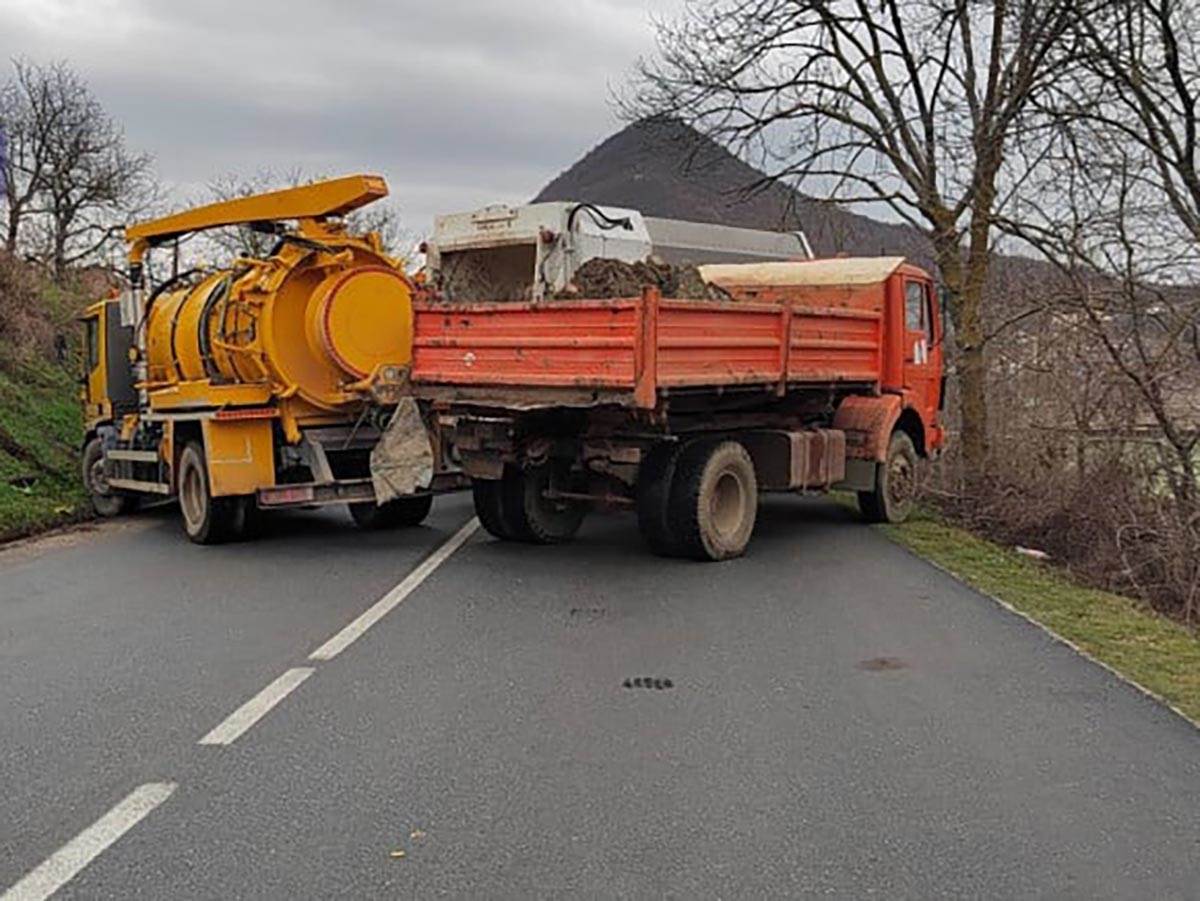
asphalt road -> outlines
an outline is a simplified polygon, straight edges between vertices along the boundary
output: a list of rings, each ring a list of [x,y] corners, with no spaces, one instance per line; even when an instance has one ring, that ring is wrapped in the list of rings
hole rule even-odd
[[[573,546],[542,548],[497,543],[478,531],[448,557],[445,544],[472,518],[467,499],[441,498],[426,527],[383,534],[358,533],[341,513],[293,515],[256,543],[201,549],[186,543],[169,511],[51,544],[0,553],[0,885],[21,901],[60,885],[59,897],[100,898],[474,896],[929,896],[1200,897],[1200,731],[1038,630],[910,555],[829,502],[769,499],[748,557],[716,566],[657,559],[642,551],[631,517],[594,517]],[[336,634],[340,652],[311,659]]]

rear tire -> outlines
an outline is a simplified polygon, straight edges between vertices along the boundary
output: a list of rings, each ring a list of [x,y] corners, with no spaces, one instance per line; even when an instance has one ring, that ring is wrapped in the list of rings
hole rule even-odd
[[[885,462],[876,466],[875,488],[871,491],[858,492],[859,508],[865,520],[874,523],[899,523],[907,519],[915,505],[917,490],[917,454],[911,438],[907,433],[899,430],[892,433]]]
[[[238,539],[244,534],[247,520],[247,504],[254,499],[238,496],[212,497],[202,446],[194,441],[186,445],[180,456],[178,481],[179,487],[179,502],[185,531],[191,541],[201,545],[217,544]]]
[[[497,480],[472,479],[472,492],[476,516],[485,530],[494,537],[503,540],[514,540],[505,524],[501,501],[501,482]]]
[[[652,447],[643,459],[638,471],[636,491],[636,507],[639,530],[649,549],[658,556],[680,556],[681,549],[671,528],[669,512],[671,487],[683,445],[679,442],[662,442]]]
[[[524,531],[528,536],[525,540],[541,544],[555,544],[570,541],[578,533],[588,508],[577,500],[547,498],[545,494],[553,484],[560,486],[568,481],[566,466],[549,463],[519,473],[521,493]]]
[[[578,532],[587,511],[583,504],[573,501],[550,500],[543,495],[551,485],[552,463],[524,471],[513,465],[506,465],[501,480],[473,480],[472,487],[476,514],[485,530],[500,540],[542,544],[551,544],[569,541]]]
[[[498,539],[506,541],[532,541],[533,537],[526,521],[524,510],[524,486],[520,470],[511,465],[505,465],[502,478],[498,480],[473,479],[472,488],[476,514],[485,530]]]
[[[671,487],[669,517],[671,529],[681,554],[700,560],[724,560],[742,555],[752,535],[757,515],[757,481],[753,463],[746,449],[739,442],[701,439],[688,445],[679,457]]]
[[[411,497],[401,498],[379,505],[370,502],[349,504],[349,511],[356,525],[365,530],[379,530],[420,525],[428,515],[431,509],[433,500],[432,495],[427,494]]]
[[[129,511],[136,506],[136,498],[129,495],[113,491],[109,488],[104,471],[104,460],[103,443],[100,438],[94,438],[85,445],[82,460],[82,475],[85,488],[88,492],[93,509],[98,516],[107,518],[117,516]]]

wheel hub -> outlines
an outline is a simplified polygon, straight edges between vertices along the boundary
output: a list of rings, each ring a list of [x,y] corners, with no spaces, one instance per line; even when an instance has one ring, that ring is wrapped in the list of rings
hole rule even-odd
[[[743,518],[744,492],[740,481],[732,472],[723,472],[713,488],[710,507],[711,519],[720,535],[727,536],[736,532]]]
[[[102,496],[106,496],[110,494],[110,487],[104,469],[104,462],[102,457],[93,462],[89,470],[89,477],[90,487],[93,493]]]
[[[902,504],[913,496],[915,485],[915,480],[913,471],[909,461],[904,456],[899,456],[891,461],[889,476],[889,494],[892,501]]]
[[[203,492],[203,486],[199,470],[194,467],[188,467],[183,477],[180,493],[180,504],[183,514],[189,525],[196,526],[202,521],[204,513],[202,496]]]

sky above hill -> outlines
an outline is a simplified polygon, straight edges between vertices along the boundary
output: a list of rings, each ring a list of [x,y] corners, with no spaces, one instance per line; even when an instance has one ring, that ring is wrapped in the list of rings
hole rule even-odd
[[[610,98],[630,73],[638,56],[654,51],[653,18],[675,14],[682,0],[504,0],[443,0],[439,2],[214,0],[180,3],[149,0],[0,0],[0,58],[22,57],[36,62],[64,59],[88,80],[100,102],[124,127],[131,147],[153,153],[159,175],[180,201],[201,196],[206,182],[231,174],[250,176],[263,169],[335,174],[369,170],[386,176],[406,227],[420,234],[429,228],[433,215],[498,202],[522,202],[620,125]]]

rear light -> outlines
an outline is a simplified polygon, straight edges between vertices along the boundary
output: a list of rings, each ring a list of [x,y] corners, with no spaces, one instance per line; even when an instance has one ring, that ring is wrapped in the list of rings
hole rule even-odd
[[[259,503],[263,506],[273,506],[302,503],[314,501],[315,493],[312,486],[283,486],[272,488],[259,489]]]

